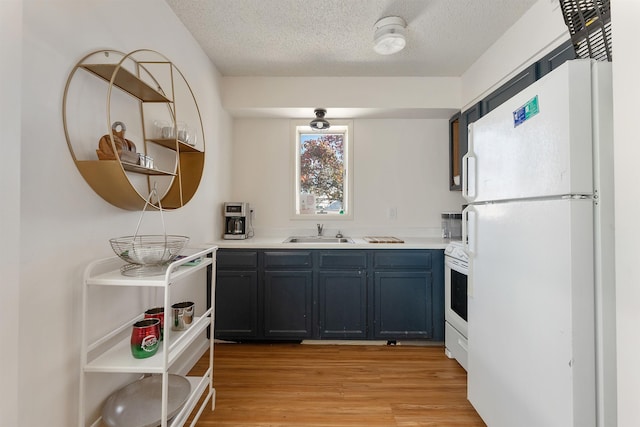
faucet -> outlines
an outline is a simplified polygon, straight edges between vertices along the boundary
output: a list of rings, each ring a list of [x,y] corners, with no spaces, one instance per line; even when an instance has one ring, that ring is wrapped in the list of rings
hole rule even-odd
[[[322,236],[323,230],[323,224],[317,224],[317,235],[318,237]]]

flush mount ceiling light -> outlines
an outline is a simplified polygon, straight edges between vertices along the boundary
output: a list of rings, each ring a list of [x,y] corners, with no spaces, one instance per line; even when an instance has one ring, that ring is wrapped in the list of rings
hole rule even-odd
[[[330,128],[330,124],[324,117],[326,113],[326,109],[315,109],[314,111],[316,118],[312,120],[309,124],[312,129],[317,130],[322,130]]]
[[[395,16],[390,16],[378,20],[374,26],[374,51],[382,55],[387,55],[396,53],[402,50],[406,44],[405,33],[406,35],[406,23],[403,18]]]

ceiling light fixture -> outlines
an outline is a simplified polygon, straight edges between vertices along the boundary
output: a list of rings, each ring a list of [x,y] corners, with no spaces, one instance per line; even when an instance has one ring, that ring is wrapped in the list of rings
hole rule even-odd
[[[380,19],[374,24],[374,51],[379,54],[384,55],[394,54],[402,50],[406,44],[405,33],[406,35],[406,23],[403,18],[395,16],[391,16]]]
[[[312,120],[309,124],[312,129],[317,130],[324,130],[330,128],[330,124],[324,117],[326,113],[326,109],[315,109],[314,111],[316,118]]]

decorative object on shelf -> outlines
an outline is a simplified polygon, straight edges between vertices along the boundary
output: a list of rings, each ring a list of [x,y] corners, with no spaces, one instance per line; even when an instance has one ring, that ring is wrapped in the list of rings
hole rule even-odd
[[[194,308],[195,304],[192,302],[180,302],[172,305],[172,329],[178,331],[184,330],[192,324],[194,316]]]
[[[310,127],[314,130],[324,130],[330,128],[330,123],[324,118],[326,114],[326,109],[314,109],[314,113],[317,117],[309,123]]]
[[[147,358],[153,356],[158,350],[160,339],[160,320],[156,318],[151,318],[138,321],[133,324],[131,335],[131,351],[134,358],[139,359]]]
[[[154,161],[153,157],[142,154],[139,154],[139,165],[146,168],[153,169],[154,167]]]
[[[164,307],[155,307],[145,311],[144,316],[145,319],[158,319],[160,322],[160,341],[162,341],[164,336]]]
[[[189,143],[189,136],[190,138],[188,127],[186,123],[182,122],[178,122],[176,126],[177,132],[176,131],[178,141],[185,143]]]
[[[153,427],[161,425],[161,414],[162,376],[153,375],[140,379],[114,392],[106,401],[102,409],[102,418],[107,427]],[[187,379],[178,375],[168,374],[168,396],[167,419],[170,419],[178,413],[187,400],[191,390],[191,385]]]
[[[109,239],[113,252],[129,264],[122,267],[122,274],[128,276],[144,276],[161,274],[166,270],[166,266],[177,258],[189,241],[189,237],[178,235],[167,235],[162,206],[159,199],[158,202],[164,235],[137,235],[146,209],[155,195],[157,199],[157,191],[154,186],[147,199],[140,216],[134,235]]]
[[[118,157],[121,161],[134,164],[138,164],[139,160],[135,144],[131,141],[125,138],[126,125],[118,120],[112,124],[111,133],[105,135],[100,138],[97,151],[96,149],[97,156],[101,160],[116,160]]]
[[[406,45],[405,32],[406,34],[406,23],[403,18],[396,16],[390,16],[379,19],[374,25],[374,51],[381,55],[388,55],[396,53],[402,50]]]
[[[140,210],[145,203],[145,196],[156,183],[165,210],[181,208],[192,199],[200,184],[204,168],[205,152],[205,140],[202,119],[194,93],[180,70],[165,56],[155,51],[141,49],[127,53],[111,50],[100,50],[89,53],[77,63],[69,75],[64,92],[62,114],[64,130],[69,150],[80,173],[95,192],[112,205],[129,210]],[[124,124],[119,134],[111,129],[116,119],[126,123],[129,138],[137,143],[137,151],[124,136]],[[178,141],[178,123],[188,124],[188,129]],[[96,152],[90,143],[99,139],[104,134],[104,139]],[[97,118],[106,117],[106,127]]]
[[[165,139],[170,139],[175,138],[174,128],[168,121],[160,120],[154,120],[154,138]]]

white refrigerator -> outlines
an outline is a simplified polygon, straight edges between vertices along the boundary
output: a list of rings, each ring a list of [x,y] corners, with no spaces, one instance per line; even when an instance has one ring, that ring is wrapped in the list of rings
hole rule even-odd
[[[468,398],[489,427],[615,427],[615,300],[613,262],[613,154],[611,64],[589,60],[573,60],[564,64],[469,126],[469,151],[463,160],[463,195],[469,203],[463,217],[463,240],[470,257],[468,297]]]

